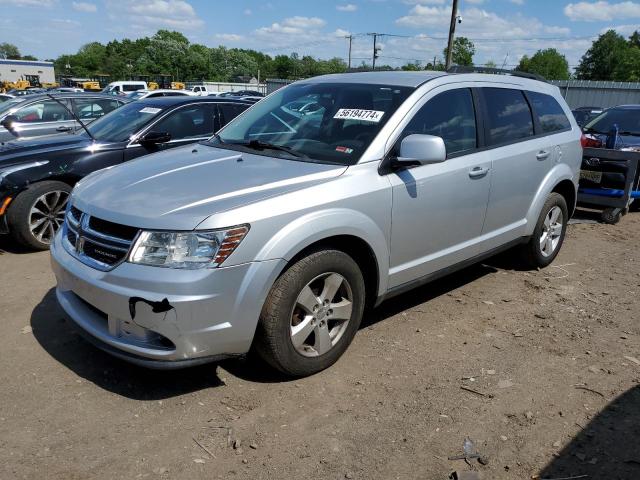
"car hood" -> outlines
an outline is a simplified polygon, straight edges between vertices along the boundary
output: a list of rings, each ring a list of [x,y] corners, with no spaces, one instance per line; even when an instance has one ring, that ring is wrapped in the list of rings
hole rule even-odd
[[[40,159],[46,159],[46,154],[52,152],[83,147],[91,145],[92,141],[86,136],[78,134],[62,134],[32,138],[21,138],[6,142],[0,143],[0,168],[29,160],[33,157],[37,157]]]
[[[199,144],[179,148],[148,156],[114,167],[99,171],[83,179],[76,187],[73,194],[73,205],[91,215],[113,222],[140,228],[182,230],[192,230],[209,216],[278,195],[327,181],[342,174],[348,167],[290,160],[229,150]]]

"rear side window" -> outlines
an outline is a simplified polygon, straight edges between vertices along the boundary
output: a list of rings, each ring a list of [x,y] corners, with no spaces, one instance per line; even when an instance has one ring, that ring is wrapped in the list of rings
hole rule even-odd
[[[427,134],[443,138],[448,155],[475,149],[477,145],[476,122],[475,113],[471,91],[467,89],[457,89],[444,92],[431,99],[419,110],[406,127],[401,138],[414,134]]]
[[[135,91],[140,90],[145,88],[144,85],[129,84],[125,84],[123,85],[122,86],[122,90],[125,91]]]
[[[552,96],[536,92],[526,92],[532,104],[533,109],[537,116],[543,133],[552,133],[567,130],[571,128],[570,122],[559,103]]]
[[[534,135],[534,129],[532,115],[530,108],[522,92],[518,90],[494,88],[483,88],[482,90],[484,95],[487,112],[488,136],[487,141],[488,145],[495,145],[512,142],[530,137]]]

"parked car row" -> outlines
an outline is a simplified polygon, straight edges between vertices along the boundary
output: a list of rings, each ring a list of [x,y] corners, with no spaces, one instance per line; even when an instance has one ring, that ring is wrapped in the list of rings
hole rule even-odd
[[[8,142],[0,150],[0,214],[7,232],[39,249],[50,245],[59,303],[87,338],[105,351],[134,363],[154,368],[179,368],[243,354],[252,349],[274,367],[291,376],[309,375],[329,366],[342,355],[358,330],[365,308],[508,248],[516,248],[532,267],[547,267],[559,252],[575,205],[582,152],[580,129],[556,86],[516,76],[414,72],[376,72],[327,76],[297,82],[254,104],[233,98],[179,96],[141,99],[127,104],[89,124],[80,132],[56,137]]]
[[[152,98],[129,103],[118,109],[115,104],[126,101],[103,95],[83,95],[66,98],[71,104],[67,110],[55,100],[46,98],[14,110],[5,123],[8,128],[24,132],[31,124],[23,119],[37,112],[43,120],[42,113],[54,109],[62,117],[47,128],[60,131],[61,126],[74,134],[23,138],[0,145],[0,233],[10,233],[17,242],[36,249],[47,249],[63,221],[68,196],[73,187],[81,178],[94,171],[119,164],[140,156],[207,139],[228,122],[252,104],[241,100],[183,96]],[[79,130],[74,122],[84,122],[91,113],[99,118]],[[104,114],[107,107],[114,107],[112,113]],[[76,111],[76,121],[70,114]]]

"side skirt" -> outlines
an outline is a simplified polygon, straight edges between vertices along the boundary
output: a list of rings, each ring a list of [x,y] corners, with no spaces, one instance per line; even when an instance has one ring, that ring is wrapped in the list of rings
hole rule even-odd
[[[416,279],[398,286],[394,287],[378,298],[375,304],[375,308],[385,301],[389,299],[402,294],[436,280],[468,267],[472,265],[522,244],[526,243],[529,239],[529,236],[520,238],[473,257],[469,259]]]

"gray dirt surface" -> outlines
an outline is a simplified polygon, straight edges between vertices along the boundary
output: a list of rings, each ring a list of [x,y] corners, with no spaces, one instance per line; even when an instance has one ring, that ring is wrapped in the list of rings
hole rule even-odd
[[[630,214],[617,225],[571,224],[564,248],[552,267],[537,272],[518,269],[509,255],[500,256],[392,300],[368,314],[351,347],[335,366],[310,378],[287,381],[252,360],[237,360],[176,372],[153,372],[131,366],[94,349],[75,333],[56,302],[48,253],[25,253],[0,238],[0,479],[288,479],[447,479],[452,472],[478,471],[484,480],[546,478],[588,474],[590,479],[640,479],[640,394],[638,390],[640,347],[640,254],[637,247],[640,230],[640,214]],[[462,453],[466,436],[489,463],[447,459]]]

